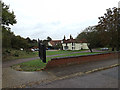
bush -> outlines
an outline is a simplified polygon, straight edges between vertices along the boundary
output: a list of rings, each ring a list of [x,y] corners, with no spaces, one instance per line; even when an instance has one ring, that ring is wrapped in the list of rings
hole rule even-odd
[[[19,57],[19,55],[18,54],[14,54],[15,57]]]
[[[11,53],[10,50],[6,49],[8,50],[5,50],[6,53]]]

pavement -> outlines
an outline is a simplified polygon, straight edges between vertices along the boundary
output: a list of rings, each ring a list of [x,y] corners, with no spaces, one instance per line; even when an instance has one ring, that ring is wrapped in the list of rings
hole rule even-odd
[[[13,88],[18,87],[22,85],[25,85],[27,82],[27,84],[33,82],[39,81],[43,81],[49,79],[49,78],[53,78],[55,77],[49,74],[49,73],[45,71],[46,72],[41,71],[37,72],[27,72],[21,71],[23,72],[17,71],[16,71],[12,69],[10,67],[8,68],[3,68],[2,83],[2,87],[5,88]]]

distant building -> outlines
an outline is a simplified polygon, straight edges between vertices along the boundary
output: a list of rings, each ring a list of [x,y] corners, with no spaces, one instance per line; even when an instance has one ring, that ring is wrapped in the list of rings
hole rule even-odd
[[[67,39],[66,41],[65,35],[63,41],[61,42],[63,47],[63,50],[78,50],[85,49],[89,49],[88,46],[88,44],[86,40],[85,39],[81,40],[72,39],[74,38],[70,35],[70,39]]]
[[[51,40],[49,43],[48,41],[48,45],[51,46],[55,46],[59,44],[61,44],[61,40]]]
[[[38,51],[39,49],[39,48],[35,46],[30,49],[32,51]]]
[[[62,45],[62,49],[65,50],[78,50],[85,49],[89,49],[88,46],[88,44],[86,40],[85,39],[79,40],[73,39],[73,38],[70,34],[70,39],[66,39],[65,35],[63,40],[50,40],[52,41],[48,42],[48,46],[53,47],[57,46],[58,44],[61,45]]]

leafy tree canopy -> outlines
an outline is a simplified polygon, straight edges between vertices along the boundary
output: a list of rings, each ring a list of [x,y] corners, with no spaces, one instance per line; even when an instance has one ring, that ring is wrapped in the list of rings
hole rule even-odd
[[[98,25],[86,28],[84,31],[77,36],[77,39],[81,39],[84,38],[90,43],[93,48],[98,47],[107,47],[105,46],[112,47],[114,51],[114,47],[115,48],[118,50],[119,50],[120,44],[120,34],[119,36],[120,32],[120,8],[113,7],[115,8],[110,9],[112,8],[110,8],[105,11],[108,11],[104,14],[105,15],[98,18],[99,20]]]
[[[2,4],[2,24],[3,26],[8,25],[6,26],[12,25],[17,23],[16,19],[14,18],[17,16],[15,16],[13,11],[11,12],[10,13],[9,6],[5,5],[4,3],[0,1],[0,4]]]

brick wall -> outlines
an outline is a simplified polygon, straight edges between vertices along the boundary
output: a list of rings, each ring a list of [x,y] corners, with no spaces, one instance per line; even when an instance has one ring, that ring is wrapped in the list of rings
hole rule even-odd
[[[45,68],[49,68],[58,67],[69,65],[76,64],[85,63],[86,62],[97,61],[102,60],[100,61],[104,60],[118,58],[118,54],[120,54],[120,53],[103,53],[105,54],[101,54],[87,55],[83,55],[79,56],[69,57],[55,58],[51,59],[52,60],[48,62]]]

